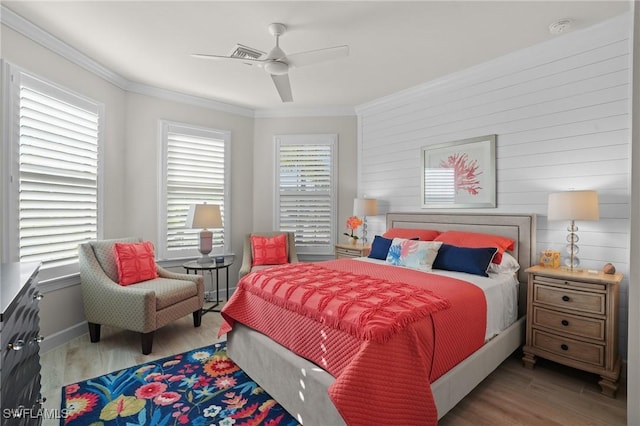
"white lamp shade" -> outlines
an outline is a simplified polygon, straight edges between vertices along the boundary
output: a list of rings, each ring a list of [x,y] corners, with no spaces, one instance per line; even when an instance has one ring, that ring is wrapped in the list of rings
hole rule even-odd
[[[549,194],[548,203],[548,221],[563,220],[599,220],[599,208],[597,191],[591,190],[583,190],[581,191],[569,191]]]
[[[376,199],[366,198],[355,198],[354,203],[353,214],[357,216],[374,216],[378,214],[378,204]]]
[[[220,209],[219,205],[209,204],[196,204],[190,206],[186,222],[186,226],[189,228],[199,229],[216,228],[222,228],[222,223]]]

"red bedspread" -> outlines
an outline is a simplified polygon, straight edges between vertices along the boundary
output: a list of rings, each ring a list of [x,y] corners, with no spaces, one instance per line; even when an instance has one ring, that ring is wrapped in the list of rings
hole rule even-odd
[[[486,325],[486,305],[482,291],[470,283],[412,270],[345,259],[312,265],[302,264],[269,269],[248,275],[241,280],[236,291],[221,313],[225,320],[219,334],[228,332],[237,320],[267,335],[289,349],[321,366],[336,378],[329,390],[330,397],[345,420],[350,425],[390,424],[417,425],[437,424],[437,414],[429,384],[483,344]],[[289,271],[304,272],[299,278],[290,279]],[[309,275],[321,276],[320,281],[308,280]],[[323,316],[316,307],[324,308],[329,314]],[[361,322],[368,316],[371,323]],[[405,299],[395,297],[403,292]],[[363,282],[370,284],[371,292]]]

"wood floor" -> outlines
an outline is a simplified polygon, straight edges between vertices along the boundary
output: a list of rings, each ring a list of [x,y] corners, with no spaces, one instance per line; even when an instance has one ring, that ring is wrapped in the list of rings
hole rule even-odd
[[[452,410],[438,424],[442,426],[490,425],[494,426],[537,425],[626,425],[626,392],[622,385],[616,400],[600,395],[596,376],[542,360],[531,371],[522,367],[519,354],[514,354]],[[43,395],[47,398],[45,408],[60,408],[62,386],[124,368],[210,344],[219,340],[216,335],[221,321],[220,314],[208,313],[203,316],[201,328],[194,328],[191,316],[186,317],[157,331],[155,336],[152,355],[141,355],[139,336],[135,333],[103,326],[101,342],[93,345],[86,334],[41,355]],[[46,420],[42,423],[46,426],[59,424],[58,420]]]

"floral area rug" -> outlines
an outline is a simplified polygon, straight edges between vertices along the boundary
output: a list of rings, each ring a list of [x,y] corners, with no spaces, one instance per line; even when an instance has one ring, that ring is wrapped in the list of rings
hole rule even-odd
[[[216,344],[129,368],[62,387],[62,411],[67,417],[61,420],[61,425],[104,426],[110,425],[143,426],[193,425],[200,426],[208,425],[225,426],[275,425],[291,426],[300,424],[274,400],[227,356],[225,342]]]

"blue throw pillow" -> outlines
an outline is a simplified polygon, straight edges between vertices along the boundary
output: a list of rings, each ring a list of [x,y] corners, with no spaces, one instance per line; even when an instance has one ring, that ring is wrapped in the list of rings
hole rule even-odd
[[[382,236],[376,235],[372,244],[369,256],[367,257],[382,260],[386,260],[387,258],[388,252],[393,240],[393,238],[390,239]],[[420,240],[416,237],[414,238],[410,238],[410,240]]]
[[[488,277],[487,270],[498,249],[494,247],[479,248],[460,247],[444,244],[440,248],[431,268],[436,269],[470,273],[471,274]]]
[[[386,260],[389,249],[392,243],[392,239],[389,239],[381,236],[375,235],[370,252],[368,257],[373,259]]]

